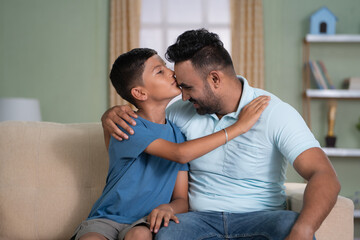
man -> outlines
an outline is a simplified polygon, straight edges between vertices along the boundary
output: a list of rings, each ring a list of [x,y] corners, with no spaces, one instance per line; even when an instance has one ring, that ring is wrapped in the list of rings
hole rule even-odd
[[[201,29],[186,32],[179,36],[175,44],[169,47],[166,54],[167,59],[175,63],[175,72],[178,85],[182,88],[182,97],[184,102],[178,101],[167,109],[167,117],[177,125],[189,140],[207,135],[234,123],[242,107],[258,96],[263,95],[271,95],[271,101],[258,121],[250,131],[230,141],[222,147],[190,162],[189,195],[190,212],[178,215],[181,224],[171,224],[166,228],[162,228],[157,235],[156,239],[221,239],[225,238],[262,239],[313,239],[315,233],[334,205],[340,190],[340,185],[333,167],[299,114],[290,106],[268,92],[250,87],[245,79],[236,75],[230,56],[216,34]],[[285,211],[285,195],[284,190],[285,172],[287,163],[284,159],[290,162],[298,173],[308,181],[304,196],[304,206],[299,215],[290,211]],[[135,114],[125,107],[115,107],[104,114],[102,118],[106,140],[111,135],[119,139],[128,137],[115,126],[114,121],[130,133],[132,133],[125,121],[132,125]]]

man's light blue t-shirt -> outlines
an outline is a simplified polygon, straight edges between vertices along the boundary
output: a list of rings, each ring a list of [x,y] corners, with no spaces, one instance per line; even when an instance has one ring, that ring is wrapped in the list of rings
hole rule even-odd
[[[237,111],[224,116],[219,120],[215,114],[199,115],[191,103],[179,100],[167,108],[167,118],[177,125],[184,134],[188,141],[214,133],[235,123],[242,108],[258,96],[265,95],[271,96],[271,101],[255,125],[246,133],[235,138],[224,145],[197,159],[190,162],[189,194],[190,208],[194,211],[210,211],[233,212],[239,213],[255,211],[284,209],[286,197],[283,184],[285,180],[287,162],[293,163],[296,158],[307,149],[320,146],[302,118],[295,109],[272,94],[263,90],[250,87],[246,79],[239,77],[243,84],[243,91]]]
[[[165,124],[156,124],[140,117],[135,120],[137,125],[133,127],[135,134],[131,136],[128,140],[118,141],[111,137],[109,148],[109,169],[105,187],[101,196],[94,205],[89,215],[88,219],[101,218],[106,218],[121,223],[130,224],[147,215],[155,208],[162,204],[170,203],[178,172],[179,171],[188,171],[188,164],[180,164],[165,159],[150,155],[144,152],[145,148],[153,141],[160,138],[176,143],[180,143],[184,141],[184,137],[180,130],[169,121]]]

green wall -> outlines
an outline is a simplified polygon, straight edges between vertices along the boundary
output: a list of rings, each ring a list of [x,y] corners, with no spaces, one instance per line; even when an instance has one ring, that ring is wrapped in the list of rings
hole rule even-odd
[[[360,0],[324,0],[320,1],[308,0],[264,0],[265,58],[266,89],[275,94],[292,105],[302,114],[301,96],[302,90],[302,42],[309,29],[309,16],[320,7],[327,6],[338,18],[336,30],[337,34],[360,34],[360,16],[358,12],[360,5]],[[311,60],[323,60],[337,88],[341,88],[341,84],[344,78],[351,76],[360,78],[360,43],[354,44],[311,44]],[[338,101],[337,117],[335,127],[335,133],[337,137],[337,147],[360,148],[360,131],[356,130],[355,125],[360,116],[360,101]],[[360,191],[360,158],[330,158],[342,185],[341,195],[352,197],[356,191]],[[321,100],[313,100],[311,109],[312,119],[312,129],[316,137],[324,147],[324,138],[327,132],[327,101]],[[301,179],[290,166],[288,172],[288,181],[301,181]],[[355,236],[360,237],[360,220],[355,219]]]
[[[276,0],[268,1],[264,0],[265,57],[266,89],[293,105],[301,114],[302,110],[301,97],[302,89],[302,42],[309,29],[309,16],[320,7],[327,6],[338,18],[336,30],[338,34],[360,34],[360,16],[357,12],[360,7],[360,0],[346,0],[342,1],[332,0],[324,0],[320,1],[306,0],[299,1],[293,0]],[[324,61],[336,86],[340,88],[343,79],[350,76],[360,76],[360,43],[355,44],[311,44],[311,56],[314,61],[320,59]],[[360,116],[360,101],[339,101],[335,129],[337,137],[337,147],[360,148],[360,132],[356,130],[355,125]],[[342,184],[342,194],[349,196],[360,190],[360,177],[359,173],[360,167],[360,158],[331,158],[332,162],[336,169]],[[327,102],[322,100],[312,100],[312,129],[317,139],[324,145],[324,138],[327,132]],[[290,180],[302,180],[290,170],[288,176]]]
[[[90,122],[99,121],[101,115],[107,107],[107,77],[108,55],[108,1],[90,0],[0,0],[0,97],[19,97],[38,98],[40,101],[43,120],[48,121],[68,123],[77,122]]]

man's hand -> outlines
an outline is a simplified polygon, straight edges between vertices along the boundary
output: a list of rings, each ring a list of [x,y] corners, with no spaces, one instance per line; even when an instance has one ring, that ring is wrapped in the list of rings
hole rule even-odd
[[[147,220],[150,224],[150,231],[156,233],[158,232],[160,228],[163,221],[164,221],[164,226],[167,227],[169,223],[170,219],[177,223],[179,223],[179,222],[178,218],[174,215],[174,211],[173,210],[169,204],[162,204],[153,210],[148,216]]]
[[[114,138],[120,141],[124,139],[128,139],[128,135],[120,130],[116,125],[117,124],[123,128],[128,133],[132,135],[134,133],[133,129],[127,124],[130,124],[134,126],[136,125],[136,122],[130,117],[137,118],[137,116],[131,108],[127,105],[122,105],[120,106],[115,106],[107,110],[103,115],[101,119],[106,141],[107,137],[107,134],[109,139],[111,134]]]
[[[289,235],[284,239],[287,240],[313,240],[314,232],[311,228],[306,226],[302,227],[294,226],[291,231]]]

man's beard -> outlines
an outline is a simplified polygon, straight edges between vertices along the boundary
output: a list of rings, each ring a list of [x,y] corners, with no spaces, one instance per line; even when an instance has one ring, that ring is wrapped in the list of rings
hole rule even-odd
[[[195,103],[200,106],[197,108],[196,109],[197,113],[201,115],[217,113],[220,112],[221,109],[220,104],[220,99],[218,99],[211,90],[208,84],[205,84],[204,95],[204,96],[203,100],[200,101],[192,99],[193,98],[189,99],[190,102]]]

